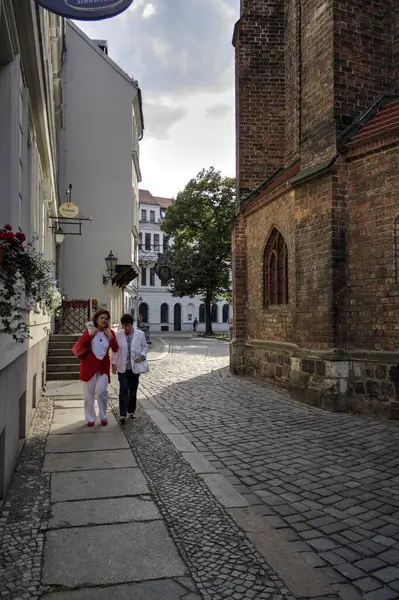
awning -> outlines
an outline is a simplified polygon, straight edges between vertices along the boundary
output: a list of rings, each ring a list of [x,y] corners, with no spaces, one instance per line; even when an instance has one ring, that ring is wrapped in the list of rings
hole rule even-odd
[[[128,265],[122,265],[116,264],[116,272],[112,279],[112,284],[117,286],[121,288],[125,287],[139,275],[139,269],[135,263]]]

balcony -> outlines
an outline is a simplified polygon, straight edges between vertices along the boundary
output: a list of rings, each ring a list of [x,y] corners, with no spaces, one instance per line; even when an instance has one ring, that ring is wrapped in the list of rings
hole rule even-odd
[[[139,261],[142,263],[155,263],[158,261],[158,257],[161,250],[160,244],[155,246],[151,245],[141,244],[143,245],[139,245]]]

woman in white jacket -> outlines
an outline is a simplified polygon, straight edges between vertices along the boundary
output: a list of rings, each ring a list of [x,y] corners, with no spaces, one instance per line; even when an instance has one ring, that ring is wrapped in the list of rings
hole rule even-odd
[[[133,371],[140,371],[135,365],[139,364],[146,360],[148,347],[145,335],[141,330],[133,327],[133,317],[129,314],[124,314],[121,319],[122,329],[117,332],[116,335],[119,347],[118,352],[113,352],[111,357],[112,371],[114,374],[118,374],[119,384],[119,401],[120,423],[124,424],[128,412],[132,418],[135,418],[135,414],[137,401],[137,391],[139,383],[139,373]]]

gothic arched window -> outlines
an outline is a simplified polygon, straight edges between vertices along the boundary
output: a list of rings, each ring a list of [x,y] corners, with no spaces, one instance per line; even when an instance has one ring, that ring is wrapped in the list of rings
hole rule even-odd
[[[286,243],[281,233],[274,227],[265,248],[263,265],[264,271],[264,305],[268,306],[288,304],[289,299],[288,286],[288,252]]]

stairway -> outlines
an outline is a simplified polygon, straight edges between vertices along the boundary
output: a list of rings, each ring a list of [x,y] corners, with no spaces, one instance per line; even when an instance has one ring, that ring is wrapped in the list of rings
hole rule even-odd
[[[73,335],[60,334],[50,335],[47,359],[47,381],[80,380],[80,361],[72,353],[71,349],[74,344],[79,338],[80,334]]]

